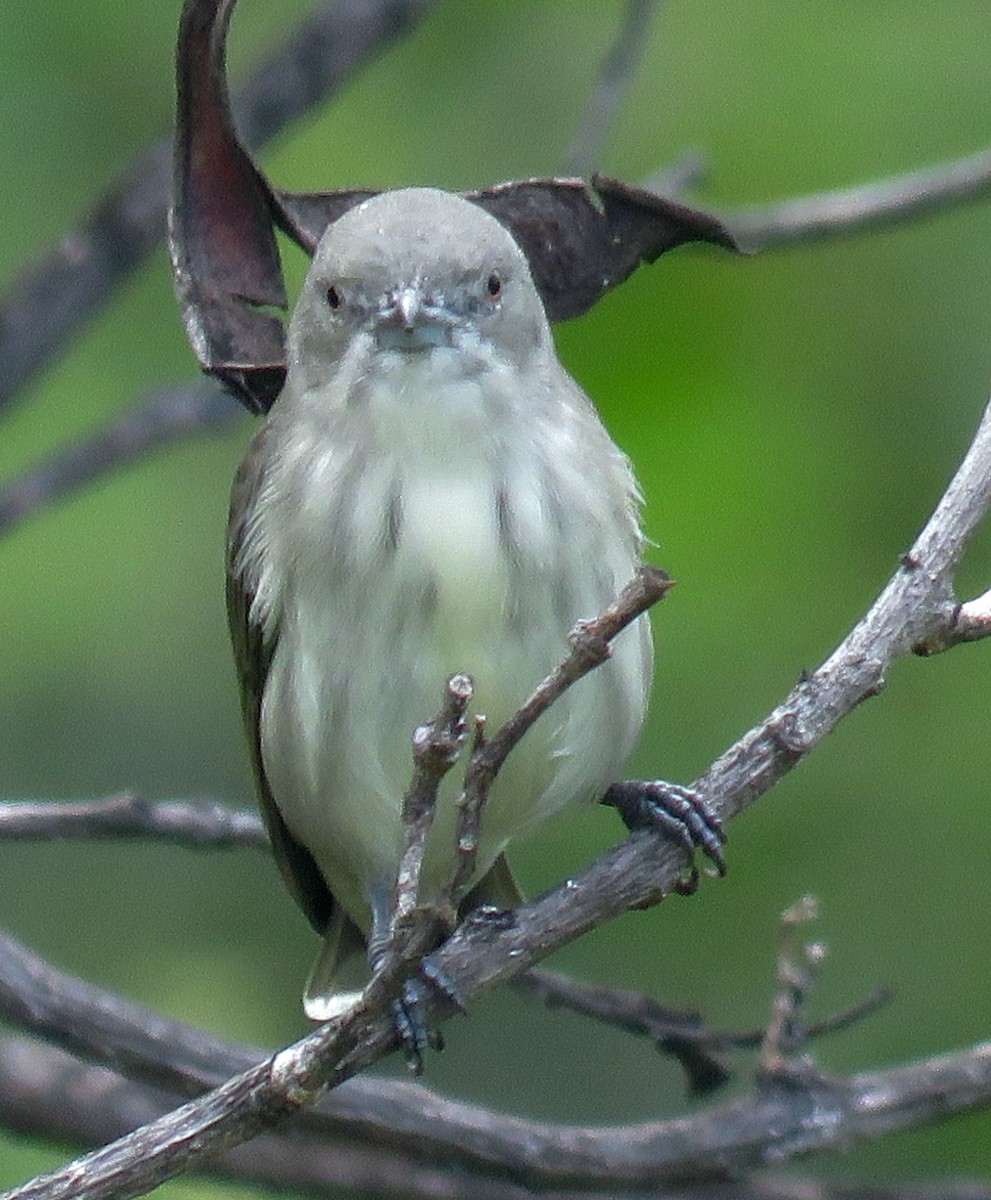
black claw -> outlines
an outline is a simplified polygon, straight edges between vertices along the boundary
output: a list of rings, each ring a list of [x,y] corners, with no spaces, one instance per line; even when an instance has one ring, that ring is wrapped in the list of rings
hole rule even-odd
[[[720,876],[727,872],[723,849],[726,839],[721,822],[710,810],[699,794],[687,788],[660,780],[623,782],[612,785],[601,802],[617,809],[628,829],[652,829],[678,843],[690,857],[700,849],[714,864]],[[697,872],[693,866],[690,882],[697,886],[698,878]]]
[[[394,1004],[394,1024],[402,1046],[407,1065],[411,1073],[418,1076],[423,1073],[425,1052],[429,1049],[443,1049],[443,1043],[438,1032],[430,1028],[427,1018],[425,989],[417,979],[409,979],[403,986],[402,995]]]
[[[423,1074],[425,1053],[429,1050],[441,1052],[445,1044],[441,1031],[430,1024],[427,984],[431,985],[461,1012],[465,1012],[462,995],[444,970],[425,963],[420,968],[422,978],[412,977],[404,983],[401,997],[394,1004],[394,1025],[410,1072],[417,1076]]]

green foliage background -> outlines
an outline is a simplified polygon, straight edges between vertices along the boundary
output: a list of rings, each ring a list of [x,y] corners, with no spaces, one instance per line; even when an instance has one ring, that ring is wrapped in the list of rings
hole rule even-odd
[[[642,272],[584,319],[559,329],[560,352],[635,463],[644,488],[654,557],[681,582],[655,616],[660,661],[651,719],[631,771],[686,781],[779,700],[804,667],[815,667],[870,602],[919,528],[966,447],[986,397],[991,355],[991,208],[980,203],[890,231],[743,260],[687,249]],[[716,1025],[752,1026],[768,1014],[778,913],[806,891],[822,899],[820,935],[831,947],[815,1006],[823,1013],[885,983],[897,992],[887,1012],[818,1048],[823,1068],[842,1073],[951,1049],[991,1035],[988,779],[990,647],[981,644],[893,670],[888,690],[854,715],[819,753],[730,831],[730,877],[645,914],[633,914],[560,954],[556,966],[703,1010]],[[150,797],[210,795],[238,805],[251,802],[223,617],[221,548],[230,475],[253,426],[250,418],[129,470],[26,522],[0,546],[0,794],[7,797],[92,797],[128,787]],[[989,141],[991,10],[980,0],[821,0],[816,4],[670,0],[602,167],[640,181],[687,147],[704,146],[713,164],[701,203],[729,207],[851,183],[970,152]],[[251,853],[200,855],[147,845],[6,845],[0,872],[0,922],[59,965],[176,1016],[258,1044],[284,1043],[304,1030],[297,997],[314,945],[268,861]],[[262,159],[281,184],[297,187],[431,183],[455,188],[556,170],[622,5],[525,0],[486,4],[447,1],[413,38],[386,54],[331,106],[289,131]],[[90,0],[84,5],[0,5],[0,161],[4,162],[0,276],[8,280],[66,233],[138,147],[167,129],[172,109],[172,46],[179,2]],[[431,1085],[511,1110],[578,1123],[647,1119],[685,1109],[676,1070],[637,1043],[496,994],[449,1028],[449,1050],[428,1067]],[[5,418],[0,469],[9,475],[128,406],[143,388],[193,375],[162,251]],[[983,1113],[805,1165],[807,1169],[866,1182],[947,1175],[991,1178],[989,1117]],[[596,813],[556,827],[515,857],[530,891],[552,884],[620,836],[611,814]],[[234,77],[308,4],[243,0],[231,38]],[[61,1161],[65,1152],[0,1137],[0,1187]],[[973,547],[961,583],[966,595],[989,585],[991,549],[986,533]],[[234,1196],[235,1189],[179,1183],[171,1195]]]

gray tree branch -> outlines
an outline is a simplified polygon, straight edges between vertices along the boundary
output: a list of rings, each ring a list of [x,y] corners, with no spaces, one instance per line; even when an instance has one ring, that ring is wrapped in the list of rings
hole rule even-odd
[[[347,1137],[313,1136],[295,1126],[277,1133],[266,1133],[211,1163],[207,1173],[225,1179],[318,1197],[338,1197],[341,1189],[392,1200],[452,1200],[465,1193],[466,1179],[445,1163],[432,1163],[388,1144],[366,1146]],[[117,1077],[110,1071],[81,1064],[55,1048],[16,1038],[0,1039],[0,1119],[8,1128],[60,1142],[87,1146],[105,1143],[162,1114],[172,1102],[168,1096]],[[946,1179],[929,1185],[908,1183],[882,1188],[834,1187],[800,1177],[763,1174],[742,1179],[678,1187],[679,1200],[821,1200],[991,1200],[991,1188]],[[532,1200],[534,1191],[502,1171],[494,1175],[470,1175],[471,1196],[477,1200]],[[645,1200],[658,1197],[656,1187],[630,1187],[595,1190],[598,1200]],[[543,1200],[587,1200],[588,1191],[552,1188],[539,1191]],[[51,1096],[67,1097],[69,1102],[53,1106]]]
[[[691,1154],[704,1154],[711,1162],[732,1130],[730,1169],[752,1170],[755,1163],[776,1163],[780,1154],[849,1145],[849,1137],[874,1137],[878,1132],[909,1127],[973,1105],[987,1105],[991,1084],[991,1046],[986,1044],[909,1066],[822,1082],[814,1090],[770,1086],[743,1100],[679,1121],[617,1128],[541,1126],[527,1121],[514,1130],[510,1119],[497,1116],[492,1130],[484,1110],[478,1110],[477,1139],[507,1152],[486,1154],[484,1163],[438,1154],[435,1137],[415,1148],[404,1141],[365,1143],[350,1137],[345,1126],[321,1131],[295,1122],[280,1133],[267,1132],[230,1154],[202,1166],[210,1172],[318,1194],[343,1184],[369,1194],[424,1200],[451,1195],[453,1166],[471,1171],[471,1194],[498,1200],[519,1200],[538,1191],[547,1197],[657,1194],[657,1189],[677,1180],[683,1188],[696,1173]],[[122,1079],[105,1069],[80,1064],[56,1049],[18,1038],[0,1039],[0,1116],[9,1128],[82,1144],[99,1144],[164,1115],[171,1102],[169,1094]],[[472,1107],[441,1101],[425,1110],[436,1128],[452,1106],[461,1120]],[[724,1196],[763,1196],[759,1180],[734,1182],[742,1191],[715,1192]],[[958,1195],[948,1180],[932,1196]],[[710,1195],[703,1187],[685,1195]],[[767,1193],[778,1197],[793,1194],[787,1190]]]
[[[904,221],[986,197],[991,191],[991,150],[983,150],[972,155],[847,188],[788,199],[752,208],[726,212],[722,218],[743,249],[757,251],[870,231],[882,226]]]
[[[0,484],[0,536],[8,532],[22,520],[54,504],[64,496],[128,464],[145,458],[173,444],[225,425],[243,412],[242,407],[215,382],[203,380],[191,384],[159,389],[100,428],[60,448],[20,474]]]
[[[690,1160],[685,1158],[685,1126],[643,1125],[621,1133],[507,1121],[500,1131],[492,1113],[432,1098],[433,1110],[418,1096],[416,1119],[430,1118],[429,1134],[406,1136],[424,1154],[452,1154],[451,1129],[457,1127],[457,1152],[481,1172],[513,1170],[526,1187],[653,1187],[718,1160],[746,1170],[776,1156],[910,1126],[988,1099],[991,1094],[991,1045],[838,1082],[817,1079],[802,1092],[766,1085],[746,1101],[712,1110],[688,1127]],[[953,593],[953,573],[967,542],[987,508],[991,483],[991,435],[987,413],[970,451],[932,519],[871,611],[823,666],[797,686],[783,704],[715,763],[694,785],[727,817],[744,809],[810,752],[862,699],[881,690],[889,664],[907,652],[934,653],[989,634],[989,594],[960,605]],[[346,1078],[387,1051],[393,1040],[388,1004],[413,958],[375,979],[362,1004],[343,1020],[266,1060],[240,1061],[237,1075],[176,1112],[146,1109],[157,1123],[12,1196],[135,1195],[209,1153],[216,1154],[315,1102],[329,1084]],[[22,281],[4,321],[11,338],[0,340],[0,405],[46,360],[152,245],[161,160],[153,149],[128,182],[103,202],[84,228],[48,262],[48,273]],[[513,976],[519,969],[618,914],[675,890],[682,863],[677,853],[637,834],[564,888],[520,910],[512,925],[466,925],[435,958],[466,998]],[[768,247],[862,230],[983,195],[991,185],[991,152],[852,189],[741,212],[727,221],[752,247]],[[227,419],[215,395],[175,391],[137,420],[133,414],[22,477],[0,497],[0,529],[83,482],[203,426]],[[64,830],[71,835],[88,825],[112,837],[130,831],[186,839],[196,815],[184,811],[169,828],[125,803],[65,814]],[[403,24],[429,4],[339,4],[324,15],[369,12]],[[258,834],[249,825],[225,832],[217,813],[203,825],[202,844],[250,841]],[[171,1073],[170,1083],[188,1090],[192,1072],[201,1071],[200,1087],[218,1083],[217,1059]],[[7,835],[36,837],[45,815],[22,807]],[[121,1055],[119,1011],[107,1021],[103,1055]],[[444,1194],[445,1179],[430,1168],[410,1195]],[[62,1043],[92,1053],[96,1034],[65,1028]],[[163,1079],[161,1067],[142,1076],[136,1050],[128,1061],[138,1078]],[[291,60],[298,68],[314,34],[308,30]],[[390,1167],[371,1151],[366,1164],[385,1178]],[[41,302],[56,319],[30,326]],[[306,88],[292,87],[293,103],[311,104]],[[303,1128],[323,1112],[313,1108],[296,1123]],[[123,251],[111,262],[104,251],[113,241]],[[44,295],[44,286],[57,289],[63,307]],[[391,1178],[395,1181],[413,1160],[400,1160]],[[330,44],[352,46],[336,30]],[[391,1129],[406,1130],[400,1114]],[[274,110],[269,100],[255,116]]]
[[[101,839],[148,838],[170,842],[192,848],[222,849],[250,846],[270,852],[270,843],[260,817],[253,811],[231,809],[215,801],[148,801],[126,792],[91,801],[0,801],[0,840],[50,840],[70,838]]]

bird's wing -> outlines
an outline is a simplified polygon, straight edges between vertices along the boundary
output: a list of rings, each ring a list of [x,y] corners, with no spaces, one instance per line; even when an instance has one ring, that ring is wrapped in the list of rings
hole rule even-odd
[[[242,712],[262,814],[279,868],[291,893],[316,931],[323,936],[330,927],[338,906],[310,853],[289,831],[274,800],[266,777],[261,753],[260,714],[266,679],[277,637],[265,635],[261,625],[252,619],[252,588],[239,568],[241,544],[245,534],[245,517],[252,510],[254,498],[262,482],[266,429],[262,428],[239,468],[233,484],[227,544],[227,611],[240,690]],[[356,927],[347,931],[349,944],[361,945],[361,935]]]

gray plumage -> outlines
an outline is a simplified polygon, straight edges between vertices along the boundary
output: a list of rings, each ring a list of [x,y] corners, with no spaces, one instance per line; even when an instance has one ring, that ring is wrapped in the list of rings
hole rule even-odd
[[[557,361],[547,321],[522,252],[499,222],[466,200],[433,189],[406,189],[367,200],[329,227],[317,250],[290,325],[287,382],[234,480],[229,536],[228,605],[249,742],[265,817],[289,888],[327,943],[307,993],[306,1010],[318,1018],[333,1013],[337,953],[380,931],[399,857],[401,799],[411,774],[410,733],[436,711],[445,677],[462,670],[475,680],[475,707],[496,728],[562,658],[574,621],[599,613],[634,573],[641,552],[636,481],[583,393]],[[508,844],[569,803],[592,802],[617,777],[642,724],[651,672],[650,628],[642,619],[618,638],[611,661],[574,687],[533,729],[496,782],[484,818],[477,879],[505,892],[511,880],[502,855]],[[441,884],[452,854],[456,770],[445,781],[424,867],[422,899]]]

